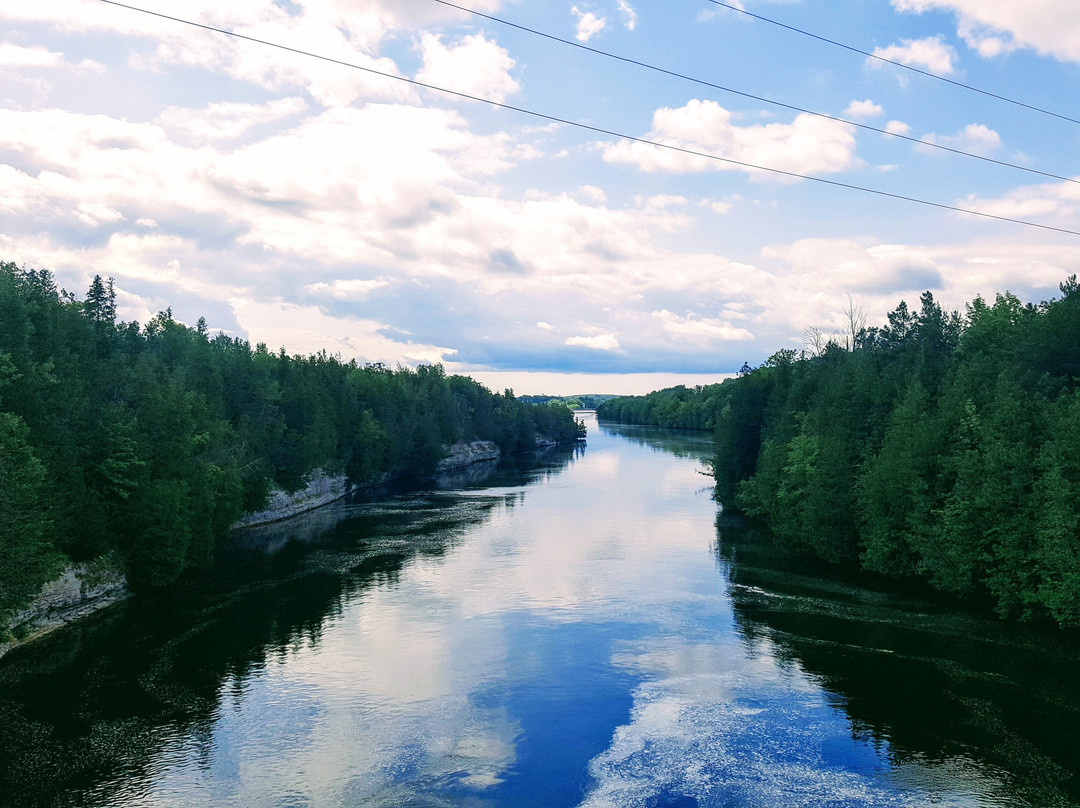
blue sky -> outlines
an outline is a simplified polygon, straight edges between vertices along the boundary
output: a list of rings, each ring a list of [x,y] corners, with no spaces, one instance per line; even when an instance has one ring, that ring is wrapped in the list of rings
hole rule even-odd
[[[1008,288],[1025,299],[1045,299],[1080,265],[1080,237],[966,215],[731,166],[562,125],[89,0],[42,0],[0,7],[0,259],[53,269],[61,285],[82,293],[95,273],[115,277],[122,318],[144,321],[167,305],[185,323],[204,315],[212,328],[301,354],[325,348],[363,361],[434,362],[520,393],[630,392],[715,380],[784,348],[801,348],[807,328],[840,329],[850,300],[876,325],[896,303],[929,289],[949,308]],[[771,105],[604,58],[426,0],[144,1],[134,5],[611,131],[769,167],[1067,229],[1080,230],[1080,184],[1007,168]],[[795,34],[709,2],[463,0],[461,5],[573,41],[751,94],[1064,177],[1080,179],[1080,125],[1030,111]],[[1073,0],[743,0],[746,10],[1026,103],[1080,119],[1080,6]]]

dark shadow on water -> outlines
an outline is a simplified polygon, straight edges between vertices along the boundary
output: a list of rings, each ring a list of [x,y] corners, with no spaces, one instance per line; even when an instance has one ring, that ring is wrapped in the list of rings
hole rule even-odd
[[[711,460],[715,453],[712,433],[707,431],[670,429],[657,427],[632,425],[604,421],[598,423],[599,428],[605,432],[616,435],[640,446],[647,446],[657,451],[680,457],[687,457],[703,460]]]
[[[895,765],[913,761],[937,767],[967,759],[1003,777],[1019,805],[1046,806],[1080,805],[1080,636],[1044,626],[1007,624],[949,603],[903,592],[890,582],[856,577],[777,548],[764,533],[722,516],[718,523],[717,555],[733,605],[737,628],[748,647],[768,642],[772,653],[806,673],[834,696],[834,705],[849,717],[853,735],[881,747]]]
[[[365,493],[285,522],[242,531],[222,552],[215,568],[189,577],[167,591],[137,597],[10,653],[0,666],[0,806],[97,806],[152,779],[151,760],[164,743],[182,736],[205,746],[208,759],[222,686],[229,682],[241,699],[245,678],[300,648],[319,644],[326,625],[340,616],[346,606],[378,587],[395,587],[404,566],[417,557],[444,555],[469,528],[488,519],[496,509],[515,507],[523,492],[502,491],[563,470],[583,450],[557,447],[541,454],[515,457],[478,474],[410,489],[394,488]],[[490,493],[455,490],[496,486]]]

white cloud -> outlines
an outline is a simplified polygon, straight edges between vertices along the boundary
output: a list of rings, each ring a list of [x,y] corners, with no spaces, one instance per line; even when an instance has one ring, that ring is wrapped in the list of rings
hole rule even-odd
[[[591,12],[581,12],[576,5],[571,10],[572,14],[578,18],[576,29],[576,38],[582,42],[586,42],[593,37],[602,31],[606,24],[606,18],[597,16]]]
[[[692,100],[686,106],[677,109],[661,108],[654,113],[653,126],[648,139],[741,162],[802,174],[828,174],[852,169],[861,164],[855,154],[856,143],[851,126],[800,113],[790,124],[777,123],[761,125],[739,126],[733,122],[732,113],[713,101]],[[645,171],[689,172],[712,169],[754,171],[744,167],[630,141],[624,141],[605,147],[604,160],[632,163]]]
[[[726,341],[739,341],[753,339],[753,334],[745,329],[733,326],[730,322],[713,318],[698,318],[692,312],[681,317],[665,309],[651,314],[661,322],[663,330],[677,338],[697,343],[721,340]]]
[[[991,57],[1020,48],[1030,48],[1063,61],[1080,62],[1080,6],[1073,0],[1026,0],[1019,2],[1012,0],[893,0],[893,6],[899,10],[920,13],[937,10],[953,11],[959,19],[958,32],[968,45],[985,57]]]
[[[885,127],[885,131],[893,134],[908,135],[912,128],[907,124],[901,121],[895,120],[890,120]]]
[[[50,51],[43,47],[23,47],[8,43],[0,43],[0,68],[60,67],[64,62],[64,57],[62,53]]]
[[[129,68],[159,70],[175,65],[194,67],[258,85],[271,91],[302,88],[322,105],[348,105],[360,98],[402,99],[411,97],[411,91],[399,82],[268,47],[264,47],[164,19],[119,8],[93,8],[78,0],[58,0],[54,2],[10,4],[0,11],[0,20],[43,23],[65,32],[114,32],[127,36],[130,51]],[[392,74],[399,73],[393,60],[374,55],[385,33],[403,24],[392,4],[371,3],[360,8],[319,0],[298,0],[295,14],[280,5],[253,0],[239,0],[225,4],[204,0],[164,0],[154,8],[161,13],[326,56]]]
[[[241,137],[253,127],[272,122],[301,113],[307,109],[307,105],[300,97],[278,99],[264,104],[226,103],[215,103],[200,109],[168,107],[157,117],[156,122],[172,134],[200,141],[231,140]]]
[[[1080,218],[1080,184],[1063,182],[1041,184],[1019,188],[999,197],[986,199],[971,195],[964,200],[964,206],[993,215],[1029,220],[1076,230],[1076,223]],[[1066,264],[1062,269],[1076,272],[1075,265],[1070,269]]]
[[[423,66],[415,77],[419,81],[495,101],[501,102],[519,90],[519,83],[509,74],[516,64],[505,49],[480,34],[466,36],[454,45],[446,46],[439,35],[424,34],[421,40],[421,49],[423,56]]]
[[[627,0],[618,0],[618,7],[624,18],[624,24],[627,29],[632,31],[636,28],[637,22],[637,16],[636,11],[632,8]]]
[[[49,50],[40,46],[25,47],[6,42],[0,42],[0,72],[11,70],[56,69],[65,69],[80,73],[87,72],[101,74],[106,69],[99,63],[88,58],[76,63],[69,62],[62,53]]]
[[[813,324],[837,330],[843,326],[843,311],[849,294],[867,313],[870,325],[884,325],[886,315],[904,298],[911,306],[922,292],[929,289],[946,310],[960,309],[977,295],[992,299],[995,293],[1010,289],[1024,299],[1041,300],[1057,295],[1057,285],[1080,265],[1080,246],[1074,237],[1015,238],[1008,230],[996,235],[967,239],[958,237],[935,244],[876,243],[861,239],[807,239],[766,248],[761,255],[775,282],[762,287],[768,289],[768,306],[757,322],[784,322],[786,334]],[[997,215],[1014,216],[1067,226],[1080,217],[1080,195],[1066,183],[1035,186],[994,199],[966,199],[963,205]]]
[[[845,117],[860,119],[865,119],[879,117],[884,114],[884,108],[872,101],[868,99],[863,101],[852,101],[848,106],[843,113]]]
[[[411,364],[440,362],[454,354],[454,350],[433,345],[392,340],[379,333],[386,326],[376,321],[346,317],[331,317],[317,308],[278,301],[259,302],[248,299],[235,298],[229,301],[241,326],[251,334],[267,336],[271,348],[286,346],[288,351],[304,354],[316,353],[324,349],[332,354],[339,353],[344,357],[361,357],[365,359],[407,363]]]
[[[339,279],[330,283],[320,282],[306,286],[304,291],[317,296],[328,296],[340,300],[361,300],[367,298],[372,291],[389,286],[390,282],[384,276],[372,279],[351,279],[347,280]]]
[[[941,35],[916,40],[908,39],[901,40],[901,44],[875,49],[872,55],[906,65],[920,68],[939,75],[951,75],[956,71],[953,62],[955,54],[951,47],[943,43]],[[879,59],[867,58],[867,65],[876,68],[882,67],[882,63]]]
[[[163,71],[135,76],[148,92],[104,97],[105,116],[36,109],[29,92],[15,93],[0,111],[0,150],[15,157],[0,166],[0,246],[12,259],[53,268],[67,288],[84,289],[93,272],[113,273],[134,317],[170,305],[190,319],[205,313],[212,327],[296,351],[323,348],[390,362],[444,358],[461,370],[576,366],[584,370],[730,369],[784,346],[855,289],[871,311],[890,309],[906,285],[989,277],[985,263],[968,263],[964,253],[1004,260],[1002,272],[1027,272],[1021,248],[996,242],[938,247],[877,244],[870,235],[770,251],[739,263],[723,256],[725,248],[754,256],[759,232],[797,232],[804,225],[776,210],[778,189],[763,187],[760,202],[705,190],[696,179],[640,180],[632,191],[594,158],[628,161],[644,170],[685,172],[733,167],[623,143],[573,146],[566,129],[532,126],[476,107],[421,106],[419,93],[356,81],[348,69],[315,64],[169,27],[112,9],[85,16],[85,5],[53,0],[48,4],[12,4],[0,18],[35,14],[55,29],[117,32],[127,37],[115,53],[137,55],[132,63]],[[223,7],[199,0],[185,9],[164,0],[161,8],[288,42],[328,46],[349,60],[398,70],[378,47],[385,39],[399,52],[415,41],[422,76],[446,76],[494,98],[517,90],[517,64],[492,40],[456,26],[437,35],[410,22],[411,15],[430,23],[429,0],[364,3],[354,20],[341,0],[302,0],[271,6],[247,0]],[[859,166],[853,128],[814,119],[741,118],[710,101],[655,113],[653,133],[665,142],[794,171],[822,175]],[[971,206],[1022,213],[1049,223],[1077,221],[1079,201],[1055,185],[973,200]],[[71,38],[43,39],[44,46],[4,51],[7,62],[59,82],[49,103],[59,105],[89,85],[63,68]],[[1027,251],[1040,276],[1062,275],[1077,251]],[[169,96],[177,63],[199,68],[182,74],[201,79],[179,96]],[[938,138],[966,137],[979,148],[994,147],[991,129],[970,129]],[[869,219],[842,220],[858,234],[889,232]],[[621,26],[627,18],[613,3],[585,6],[606,10],[608,24]],[[870,99],[853,101],[848,113],[884,115]],[[46,26],[15,30],[22,46]]]
[[[578,192],[581,197],[589,201],[599,203],[604,203],[607,198],[605,192],[599,187],[590,185],[580,186]]]
[[[651,211],[658,211],[673,207],[680,207],[688,205],[688,199],[682,196],[667,194],[659,194],[643,199],[638,199],[644,209]]]
[[[619,342],[614,335],[605,333],[594,336],[576,336],[567,338],[565,342],[566,346],[579,346],[604,351],[611,351],[616,350],[620,347]]]
[[[0,109],[0,147],[23,154],[25,167],[0,166],[0,229],[12,237],[9,253],[77,278],[75,289],[102,266],[142,298],[180,307],[170,294],[187,293],[223,310],[219,301],[232,300],[229,318],[195,309],[189,319],[208,313],[211,326],[300,352],[315,348],[319,330],[326,328],[325,348],[391,362],[449,356],[479,323],[501,343],[527,342],[514,311],[577,339],[568,345],[610,355],[619,347],[613,306],[644,306],[649,289],[694,290],[715,282],[717,259],[690,260],[658,250],[653,236],[688,226],[687,199],[670,195],[639,200],[624,208],[610,208],[598,187],[565,194],[530,193],[519,199],[500,197],[483,179],[510,167],[511,144],[505,135],[473,136],[455,111],[372,104],[362,110],[326,109],[258,142],[223,151],[204,140],[181,146],[163,126],[57,111],[20,112]],[[365,302],[388,283],[417,310],[433,311],[452,296],[468,319],[449,322],[409,345],[352,322],[382,319]],[[332,304],[328,313],[280,302],[312,295]],[[392,333],[431,324],[397,316]],[[230,108],[228,117],[259,116],[259,107]],[[495,253],[516,271],[493,272]],[[580,329],[579,322],[611,323],[595,332]],[[341,311],[372,312],[370,317],[342,316]],[[567,320],[552,319],[553,312],[572,313]]]
[[[927,143],[943,145],[951,148],[984,156],[988,156],[1001,148],[1002,142],[999,134],[995,131],[982,124],[970,124],[961,131],[953,135],[938,135],[931,133],[923,138]],[[925,153],[942,154],[939,150],[932,149],[923,146],[917,148]]]

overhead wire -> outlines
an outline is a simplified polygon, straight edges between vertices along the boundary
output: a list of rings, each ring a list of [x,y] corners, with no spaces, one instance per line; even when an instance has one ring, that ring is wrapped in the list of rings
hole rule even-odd
[[[616,54],[551,34],[463,6],[448,0],[431,0],[441,5],[459,10],[496,23],[588,52],[696,84],[800,113],[832,121],[906,141],[925,147],[959,155],[1004,167],[1061,181],[1080,184],[1080,179],[1044,171],[914,137],[898,132],[808,109],[718,84],[632,58]]]
[[[1080,125],[1080,119],[1075,118],[968,84],[895,60],[855,47],[780,21],[751,12],[738,6],[717,0],[707,0],[705,1],[755,19],[826,43],[861,55],[873,59],[977,93],[1049,116]]]
[[[268,47],[338,65],[460,98],[488,104],[494,107],[604,135],[687,155],[759,171],[875,195],[983,218],[1072,235],[1080,237],[1080,231],[1008,217],[853,184],[751,163],[626,134],[450,89],[335,58],[182,18],[112,0],[97,0],[102,3]]]

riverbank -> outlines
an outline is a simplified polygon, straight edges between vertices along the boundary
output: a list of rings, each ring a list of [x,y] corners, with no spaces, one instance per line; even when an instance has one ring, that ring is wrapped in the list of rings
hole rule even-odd
[[[14,615],[0,631],[0,637],[7,633],[8,639],[0,641],[0,659],[12,649],[30,642],[72,622],[106,608],[130,595],[125,577],[116,565],[103,560],[67,566],[60,576],[45,584],[37,597],[22,610]],[[358,490],[375,487],[391,480],[390,474],[364,485],[353,484],[345,475],[329,475],[320,468],[311,473],[305,487],[289,494],[281,489],[271,492],[266,508],[246,515],[232,525],[232,530],[241,530],[287,520],[330,504]],[[502,452],[493,441],[459,442],[447,448],[446,455],[437,465],[436,474],[442,474],[501,457]],[[553,445],[553,441],[537,438],[537,448]]]
[[[393,475],[385,474],[374,480],[361,484],[353,483],[346,475],[328,475],[323,469],[315,469],[310,475],[305,487],[291,493],[278,489],[271,492],[267,505],[264,509],[246,515],[232,525],[231,529],[236,530],[279,522],[324,506],[341,499],[353,492],[382,485],[394,479]],[[481,462],[498,459],[503,453],[493,441],[459,442],[446,448],[446,454],[436,467],[436,475]],[[537,445],[551,445],[545,440],[542,444],[538,438]]]
[[[12,649],[30,642],[70,623],[94,613],[126,598],[130,594],[125,576],[115,564],[106,559],[99,559],[94,561],[68,565],[60,576],[45,584],[37,597],[8,621],[6,628],[7,639],[0,641],[0,659]]]

